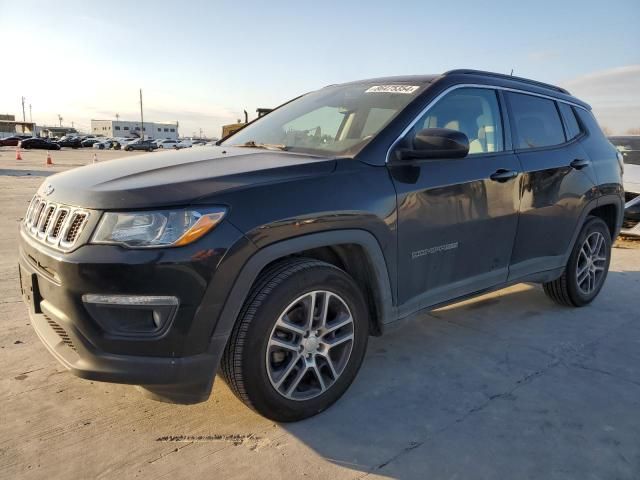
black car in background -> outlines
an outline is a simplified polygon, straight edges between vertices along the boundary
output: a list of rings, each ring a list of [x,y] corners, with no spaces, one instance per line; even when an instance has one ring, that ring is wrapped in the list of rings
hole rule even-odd
[[[78,137],[64,137],[57,142],[56,143],[61,147],[67,147],[75,149],[83,147],[81,139]]]
[[[25,149],[32,149],[55,150],[60,150],[61,146],[57,143],[52,142],[46,139],[34,137],[23,140],[21,146]]]
[[[23,136],[11,136],[13,137],[9,137],[2,139],[0,139],[0,146],[17,146],[19,142],[31,137]]]
[[[126,151],[141,150],[150,152],[157,149],[158,147],[156,143],[152,141],[148,140],[138,140],[127,144],[122,148]]]

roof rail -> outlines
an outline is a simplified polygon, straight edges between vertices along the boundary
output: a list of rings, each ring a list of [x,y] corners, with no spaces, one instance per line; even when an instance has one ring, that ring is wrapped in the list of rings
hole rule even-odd
[[[488,76],[508,80],[512,80],[533,85],[552,90],[565,94],[570,95],[570,94],[566,89],[553,85],[517,76],[484,71],[469,69],[456,69],[448,71],[443,74],[444,76],[454,74],[466,74]]]

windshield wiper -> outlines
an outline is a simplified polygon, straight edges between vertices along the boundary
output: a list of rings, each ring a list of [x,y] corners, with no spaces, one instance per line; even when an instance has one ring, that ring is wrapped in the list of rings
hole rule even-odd
[[[260,148],[270,150],[279,150],[284,151],[288,150],[288,146],[282,144],[278,144],[258,143],[252,140],[240,145],[234,145],[239,147]]]

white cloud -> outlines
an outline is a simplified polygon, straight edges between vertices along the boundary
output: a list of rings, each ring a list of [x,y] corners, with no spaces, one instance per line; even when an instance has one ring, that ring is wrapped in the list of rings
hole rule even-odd
[[[561,86],[565,87],[574,95],[591,104],[594,114],[601,125],[606,127],[616,134],[624,134],[628,129],[640,127],[640,65],[629,65],[616,68],[594,72],[562,82]]]

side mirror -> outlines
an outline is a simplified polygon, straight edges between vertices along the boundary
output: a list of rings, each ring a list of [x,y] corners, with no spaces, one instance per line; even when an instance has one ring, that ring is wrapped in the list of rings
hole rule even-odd
[[[469,141],[466,135],[460,131],[442,128],[428,128],[419,131],[411,141],[412,148],[401,151],[399,156],[403,159],[436,159],[461,158],[466,157],[469,151]]]

